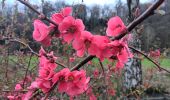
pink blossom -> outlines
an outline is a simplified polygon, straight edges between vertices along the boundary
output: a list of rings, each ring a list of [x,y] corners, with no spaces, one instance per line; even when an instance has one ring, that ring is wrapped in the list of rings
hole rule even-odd
[[[75,71],[69,72],[71,71],[67,68],[65,68],[63,69],[54,75],[53,79],[52,80],[54,84],[57,82],[58,82],[58,90],[60,93],[65,92],[70,96],[72,97],[82,93],[85,92],[88,86],[88,83],[90,79],[89,76],[87,79],[86,76],[86,72],[83,70],[79,71]]]
[[[112,17],[110,20],[109,18],[108,25],[106,32],[108,36],[117,36],[123,32],[124,31],[126,31],[126,27],[122,21],[120,17],[116,16],[117,17]]]
[[[66,7],[62,9],[61,12],[53,14],[51,17],[51,18],[56,24],[60,24],[63,20],[65,17],[69,16],[72,12],[72,8],[70,7]]]
[[[78,38],[79,38],[81,33],[85,28],[84,24],[83,24],[82,20],[78,19],[75,19],[71,16],[67,16],[69,17],[65,17],[63,21],[60,23],[58,28],[65,42],[66,41],[68,43],[70,43],[73,39]]]
[[[118,60],[117,64],[116,62],[116,67],[121,68],[123,67],[126,62],[127,62],[128,58],[132,57],[131,53],[130,53],[126,43],[124,41],[116,40],[111,42],[108,44],[108,46],[111,50],[112,54],[112,56],[116,56]]]
[[[108,58],[112,56],[112,54],[110,50],[110,47],[109,49],[107,45],[108,45],[109,42],[110,44],[110,39],[109,41],[108,37],[105,36],[95,35],[94,34],[93,39],[90,46],[88,50],[88,52],[90,55],[94,55],[99,58],[101,58],[99,59],[103,61],[105,59],[103,58]]]
[[[50,30],[47,25],[46,25],[41,21],[37,19],[38,20],[34,20],[34,27],[33,36],[34,40],[35,40],[41,43],[46,46],[48,46],[52,43],[50,43],[51,41],[51,37],[49,35]]]
[[[47,53],[45,51],[41,46],[41,48],[39,52],[40,57],[39,58],[39,63],[40,61],[39,66],[42,67],[49,67],[53,69],[55,69],[57,67],[57,63],[56,65],[55,60],[58,58],[54,56],[53,52]]]
[[[20,84],[16,84],[15,89],[17,91],[21,90],[22,88]]]
[[[66,81],[65,80],[66,75],[71,72],[70,71],[68,68],[65,68],[63,69],[57,73],[56,73],[52,79],[53,84],[56,84],[54,83],[58,82],[58,90],[60,93],[65,92],[66,92],[68,86],[66,85],[68,85]]]
[[[90,80],[89,76],[87,79],[86,76],[86,72],[83,70],[79,70],[81,71],[75,71],[71,72],[66,75],[66,81],[68,85],[66,92],[69,96],[75,96],[82,93],[86,91],[88,87],[88,83]]]
[[[44,92],[42,93],[47,93],[50,89],[52,86],[52,82],[49,78],[48,80],[40,78],[38,78],[36,79],[38,87]]]
[[[92,39],[93,39],[93,36],[90,32],[86,31],[82,31],[81,34],[81,36],[73,41],[73,47],[76,51],[77,52],[77,56],[81,57],[84,56],[85,51],[88,50],[89,46],[90,47]]]

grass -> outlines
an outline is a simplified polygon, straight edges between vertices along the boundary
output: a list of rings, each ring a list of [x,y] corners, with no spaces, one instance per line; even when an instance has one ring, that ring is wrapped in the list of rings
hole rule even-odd
[[[160,66],[166,68],[170,68],[170,59],[166,58],[161,58],[160,61]],[[144,66],[146,68],[151,68],[156,65],[154,65],[154,64],[147,59],[146,58],[142,60],[142,66]],[[94,58],[92,62],[95,64],[98,64],[99,62],[97,58]],[[109,61],[105,59],[103,62],[104,65],[106,65],[110,62]]]
[[[162,58],[161,60],[160,58],[160,66],[166,68],[170,68],[170,59],[166,58]],[[155,66],[154,64],[147,59],[143,59],[145,60],[142,60],[142,66],[144,66],[148,68],[149,66],[149,68]]]

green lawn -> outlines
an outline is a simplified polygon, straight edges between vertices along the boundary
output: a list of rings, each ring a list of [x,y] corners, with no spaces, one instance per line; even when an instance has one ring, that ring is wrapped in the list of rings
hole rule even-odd
[[[170,59],[166,58],[161,58],[160,61],[161,67],[168,68],[170,68]],[[145,68],[150,68],[156,65],[154,65],[154,64],[147,59],[146,58],[142,60],[142,66],[147,67]],[[97,58],[96,58],[94,59],[93,60],[94,65],[95,64],[99,63]],[[108,60],[104,60],[103,63],[105,65],[109,63],[109,61]]]
[[[162,58],[164,59],[160,59],[160,63],[161,67],[168,68],[170,68],[170,59],[166,58]],[[147,59],[143,59],[145,60],[142,60],[142,66],[149,67],[153,67],[155,65]]]

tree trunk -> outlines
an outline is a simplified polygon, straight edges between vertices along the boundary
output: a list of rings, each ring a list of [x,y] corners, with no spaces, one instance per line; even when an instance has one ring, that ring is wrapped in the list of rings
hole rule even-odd
[[[126,93],[127,91],[131,92],[129,91],[136,89],[136,87],[142,84],[142,76],[141,61],[138,56],[138,54],[131,50],[131,51],[133,54],[134,55],[133,58],[129,58],[127,63],[125,64],[124,71],[124,85]],[[135,14],[139,12],[136,12],[136,8],[137,10],[139,5],[139,0],[127,0],[127,2],[129,10],[129,17],[128,21],[130,22],[134,20],[137,16]],[[131,32],[132,36],[132,40],[129,41],[129,45],[135,47],[136,49],[141,50],[141,42],[139,38],[138,30],[137,28],[135,29]],[[138,26],[138,28],[140,27],[142,26]]]

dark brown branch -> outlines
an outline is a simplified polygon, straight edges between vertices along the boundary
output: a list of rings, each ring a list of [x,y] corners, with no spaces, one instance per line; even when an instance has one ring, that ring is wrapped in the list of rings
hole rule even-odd
[[[127,31],[126,29],[125,32],[116,37],[110,40],[112,40],[112,41],[120,39],[130,32],[134,28],[143,21],[151,15],[155,14],[154,13],[154,10],[158,8],[164,1],[165,0],[159,0],[153,4],[142,14],[136,19],[130,23],[127,27]],[[72,70],[77,70],[78,69],[89,61],[93,59],[94,58],[96,57],[94,56],[90,56],[92,55],[89,56],[75,66]]]
[[[143,13],[136,19],[130,23],[127,27],[127,31],[112,39],[113,40],[118,40],[125,36],[127,34],[131,31],[139,24],[149,17],[149,16],[153,15],[155,10],[165,1],[163,0],[158,0],[153,4]]]
[[[149,57],[145,54],[142,52],[138,50],[133,47],[130,46],[128,47],[136,52],[140,53],[142,55],[150,61],[155,65],[156,65],[159,70],[163,70],[169,73],[170,73],[170,71],[164,68],[163,68]]]
[[[75,70],[79,70],[78,69],[89,61],[96,57],[97,56],[93,56],[91,55],[87,57],[75,66],[71,69],[71,71]]]
[[[55,22],[48,18],[42,13],[41,13],[37,10],[30,4],[27,2],[23,0],[17,0],[20,2],[25,5],[36,13],[41,16],[43,16],[43,18],[41,19],[48,21],[50,23],[51,23],[57,27],[59,26],[55,23]]]

